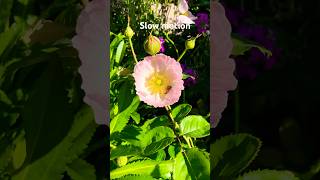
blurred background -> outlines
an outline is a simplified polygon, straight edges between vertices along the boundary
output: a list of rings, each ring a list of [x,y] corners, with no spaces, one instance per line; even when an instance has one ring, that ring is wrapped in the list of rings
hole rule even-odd
[[[263,143],[262,149],[255,160],[251,165],[251,169],[265,168],[272,169],[287,169],[299,173],[309,172],[311,168],[319,169],[320,152],[319,113],[320,92],[319,73],[319,55],[320,9],[320,1],[313,0],[309,1],[289,0],[278,1],[274,0],[263,1],[257,0],[223,0],[222,3],[225,7],[227,16],[232,25],[234,36],[238,35],[252,41],[256,42],[273,52],[271,57],[265,56],[255,47],[242,56],[234,57],[237,66],[235,74],[239,82],[237,90],[230,93],[228,105],[217,128],[213,130],[214,139],[233,133],[249,133],[261,139]],[[312,179],[320,179],[319,173]],[[318,168],[314,165],[318,164]]]

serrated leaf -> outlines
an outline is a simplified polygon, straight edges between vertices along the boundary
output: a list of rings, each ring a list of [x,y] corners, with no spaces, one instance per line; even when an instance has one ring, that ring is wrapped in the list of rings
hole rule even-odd
[[[211,160],[212,176],[216,179],[227,179],[235,176],[241,172],[253,161],[260,149],[261,145],[261,141],[257,138],[251,135],[247,134],[238,134],[226,136],[218,140],[213,144],[212,144],[210,148]]]
[[[138,124],[140,123],[140,114],[136,112],[134,112],[131,114],[131,118],[136,122],[134,123]]]
[[[143,147],[145,147],[144,150],[144,154],[147,155],[153,154],[159,150],[163,149],[169,145],[174,141],[175,136],[173,130],[170,128],[162,126],[160,126],[155,128],[154,128],[146,133],[143,137],[142,142]]]
[[[141,148],[135,146],[129,145],[120,145],[118,146],[114,149],[111,150],[110,160],[112,160],[121,156],[137,155],[138,154],[141,152]]]
[[[94,166],[85,161],[85,160],[77,158],[72,163],[68,164],[67,168],[66,169],[68,174],[71,178],[73,180],[94,180],[96,179],[95,170]]]
[[[62,82],[64,82],[63,69],[62,65],[60,61],[50,61],[45,68],[44,71],[36,81],[32,88],[30,95],[22,110],[21,114],[24,130],[25,128],[25,135],[27,147],[27,156],[26,163],[32,162],[47,153],[65,137],[69,130],[73,122],[73,115],[71,107],[68,101],[67,92]],[[51,133],[48,133],[49,129]]]
[[[138,107],[140,103],[139,97],[137,95],[133,100],[129,107],[125,110],[117,115],[116,117],[111,120],[110,127],[110,135],[111,135],[115,132],[121,132],[123,129],[127,124],[132,113],[135,112]]]
[[[133,99],[136,95],[136,94],[133,90],[134,85],[133,82],[134,81],[125,81],[119,88],[119,94],[117,98],[118,100],[118,107],[120,112],[124,111],[132,103]]]
[[[93,113],[89,106],[85,105],[87,106],[82,107],[75,117],[74,122],[70,130],[65,138],[61,142],[45,155],[36,161],[32,163],[27,165],[20,171],[11,178],[14,180],[26,180],[37,179],[54,180],[61,179],[62,172],[65,172],[67,164],[70,163],[80,155],[87,146],[89,142],[95,131],[96,125],[94,121]]]
[[[166,179],[170,178],[173,167],[174,162],[173,160],[167,161],[161,161],[161,162],[149,160],[144,160],[146,161],[139,161],[128,164],[120,168],[111,171],[110,174],[111,179],[119,178],[128,175],[152,175],[152,177],[157,178],[166,178]]]
[[[159,116],[154,118],[153,118],[146,121],[145,122],[141,128],[144,132],[146,132],[156,127],[163,126],[168,126],[170,125],[169,121],[168,116]]]
[[[234,46],[233,45],[232,55],[236,56],[241,55],[243,55],[252,48],[257,48],[264,54],[268,56],[272,56],[272,52],[269,50],[263,47],[262,46],[248,40],[241,39],[237,37],[233,37],[232,39]]]
[[[178,153],[175,159],[174,171],[173,176],[175,180],[206,180],[210,179],[210,164],[209,157],[206,156],[203,152],[196,148],[192,148],[187,150],[185,154],[181,152]]]
[[[254,171],[247,173],[242,176],[236,179],[239,180],[252,180],[250,179],[259,180],[299,180],[299,178],[295,177],[293,173],[289,171],[285,171],[267,170],[257,170],[259,171]]]
[[[116,51],[115,60],[116,63],[120,63],[123,58],[124,55],[126,50],[126,45],[124,40],[122,40],[119,44]]]
[[[206,136],[210,135],[210,125],[204,117],[197,115],[190,115],[181,120],[180,127],[180,134],[183,135],[190,137],[197,138],[205,137]]]
[[[186,116],[187,116],[190,111],[191,111],[192,107],[191,105],[187,104],[181,104],[179,105],[172,110],[172,115],[175,121],[179,123],[181,119],[182,119]]]
[[[155,179],[151,176],[143,175],[133,176],[135,175],[128,175],[130,176],[126,176],[118,179],[116,180],[153,180]]]

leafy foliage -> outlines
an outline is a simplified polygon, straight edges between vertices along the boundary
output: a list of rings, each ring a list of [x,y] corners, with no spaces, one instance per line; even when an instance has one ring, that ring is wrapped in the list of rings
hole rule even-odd
[[[93,120],[93,115],[91,110],[88,106],[84,106],[75,117],[75,120],[69,132],[65,138],[55,147],[45,155],[39,159],[30,164],[25,166],[19,173],[13,176],[13,180],[34,179],[45,179],[50,180],[59,179],[63,172],[67,171],[67,166],[69,163],[71,167],[78,166],[85,166],[84,172],[88,166],[84,165],[83,161],[75,161],[79,155],[83,152],[90,140],[92,136],[95,131],[96,126]],[[72,163],[81,163],[79,164],[74,164]],[[70,172],[74,175],[74,172]]]
[[[234,177],[246,168],[254,159],[259,151],[261,146],[261,142],[259,139],[248,134],[238,134],[234,135],[230,135],[222,138],[218,140],[213,144],[212,144],[210,148],[211,160],[211,171],[214,178],[221,179],[229,179]]]

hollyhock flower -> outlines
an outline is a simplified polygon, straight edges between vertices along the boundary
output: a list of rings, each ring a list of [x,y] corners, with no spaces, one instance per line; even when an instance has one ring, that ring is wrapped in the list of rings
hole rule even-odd
[[[161,45],[160,52],[163,53],[165,52],[165,39],[163,37],[159,37],[159,39],[161,43]]]
[[[108,119],[109,113],[107,113],[108,101],[107,93],[108,89],[107,82],[108,80],[106,74],[108,70],[107,68],[108,63],[107,61],[108,57],[106,53],[107,42],[106,37],[108,32],[107,31],[106,23],[107,21],[106,11],[107,5],[105,0],[94,0],[87,4],[85,8],[81,13],[77,21],[76,32],[77,34],[72,40],[73,45],[78,51],[81,62],[81,67],[80,65],[79,71],[82,77],[82,88],[84,89],[85,93],[84,101],[92,107],[94,112],[95,117],[95,121],[99,124],[109,124]]]
[[[154,56],[148,56],[144,58],[144,60],[140,61],[135,65],[134,70],[133,76],[135,80],[136,93],[141,98],[139,99],[149,105],[156,107],[163,107],[171,105],[177,102],[181,95],[181,91],[184,89],[182,77],[182,69],[179,63],[174,59],[170,57],[163,54],[158,54]]]
[[[198,33],[201,33],[206,32],[209,28],[209,17],[208,13],[202,12],[196,14],[197,18],[195,21],[195,24],[197,28]]]
[[[236,88],[237,82],[233,74],[235,68],[235,64],[233,60],[229,58],[232,50],[233,46],[231,38],[231,26],[225,15],[224,7],[219,3],[215,1],[216,2],[211,3],[213,14],[210,19],[210,24],[212,24],[212,37],[211,35],[213,63],[211,65],[213,70],[211,74],[210,73],[211,79],[210,88],[212,93],[211,100],[213,103],[210,107],[210,111],[214,114],[211,118],[212,127],[216,127],[221,117],[221,113],[222,113],[227,104],[228,95],[228,91],[232,90]]]

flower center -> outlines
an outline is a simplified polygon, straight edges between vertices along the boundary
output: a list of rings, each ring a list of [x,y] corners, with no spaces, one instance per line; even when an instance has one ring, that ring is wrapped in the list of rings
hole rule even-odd
[[[146,86],[151,93],[152,94],[156,94],[163,95],[167,94],[170,89],[171,89],[170,82],[169,78],[167,76],[160,73],[154,73],[147,79],[146,84],[147,82]]]

